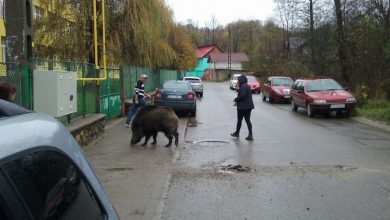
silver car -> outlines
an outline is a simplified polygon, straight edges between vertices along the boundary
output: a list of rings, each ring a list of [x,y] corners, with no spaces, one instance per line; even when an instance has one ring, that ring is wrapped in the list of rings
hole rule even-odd
[[[0,219],[104,219],[115,220],[119,218],[95,173],[79,145],[65,127],[55,119],[43,114],[31,112],[14,104],[0,100]]]
[[[190,82],[193,89],[196,93],[198,95],[201,97],[203,97],[203,84],[201,78],[197,77],[185,77],[184,76],[183,81],[188,81]]]

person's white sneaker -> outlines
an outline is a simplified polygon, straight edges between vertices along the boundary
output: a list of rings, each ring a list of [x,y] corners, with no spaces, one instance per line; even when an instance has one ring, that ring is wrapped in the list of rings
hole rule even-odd
[[[125,124],[125,125],[128,129],[130,126],[130,125],[126,123]]]

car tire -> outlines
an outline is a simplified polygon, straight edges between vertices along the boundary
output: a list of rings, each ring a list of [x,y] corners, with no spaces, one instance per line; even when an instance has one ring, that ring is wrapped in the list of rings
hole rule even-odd
[[[203,93],[200,93],[200,98],[203,98]]]
[[[263,91],[262,93],[262,101],[266,101],[266,98]]]
[[[296,112],[298,108],[298,106],[296,106],[295,102],[293,100],[289,101],[291,102],[291,107],[292,111],[295,111]]]
[[[269,102],[272,103],[274,103],[274,98],[273,100],[272,96],[269,97]]]
[[[197,116],[196,115],[196,109],[194,109],[190,111],[190,115],[193,117]]]
[[[306,108],[308,117],[313,117],[314,116],[314,112],[311,108],[309,103],[307,103]]]

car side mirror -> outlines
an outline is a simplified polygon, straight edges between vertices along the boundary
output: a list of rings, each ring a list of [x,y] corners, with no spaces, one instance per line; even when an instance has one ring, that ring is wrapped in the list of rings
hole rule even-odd
[[[343,88],[347,91],[349,91],[349,88],[347,87]]]

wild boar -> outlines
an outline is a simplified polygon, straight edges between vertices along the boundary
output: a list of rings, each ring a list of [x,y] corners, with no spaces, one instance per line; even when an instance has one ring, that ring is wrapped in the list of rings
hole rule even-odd
[[[179,134],[177,131],[178,127],[179,119],[174,111],[169,107],[148,105],[141,108],[135,115],[132,122],[131,127],[132,132],[131,145],[138,143],[145,136],[145,141],[143,145],[144,146],[146,145],[151,136],[153,136],[153,140],[152,145],[156,144],[157,133],[162,131],[169,140],[169,143],[165,147],[171,147],[173,137],[175,137],[175,145],[178,146],[178,138]]]

